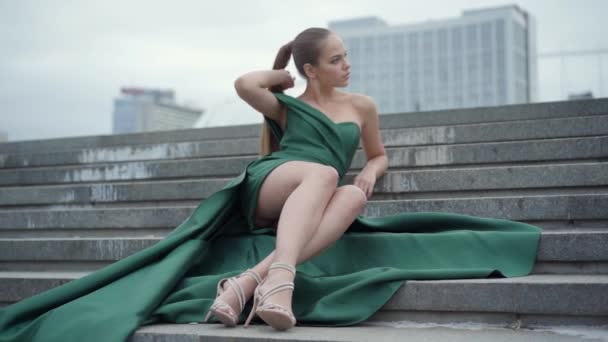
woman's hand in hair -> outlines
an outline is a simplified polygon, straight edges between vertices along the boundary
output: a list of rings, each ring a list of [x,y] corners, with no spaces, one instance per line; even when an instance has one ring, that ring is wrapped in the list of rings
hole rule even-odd
[[[288,70],[285,70],[285,78],[280,82],[280,86],[284,89],[286,89],[294,87],[295,81],[295,77],[291,76],[291,75]]]

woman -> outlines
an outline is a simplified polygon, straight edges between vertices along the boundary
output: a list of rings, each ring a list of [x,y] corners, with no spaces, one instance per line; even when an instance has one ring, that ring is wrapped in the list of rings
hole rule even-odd
[[[344,47],[338,36],[325,29],[311,28],[302,32],[289,44],[281,49],[273,70],[248,73],[237,79],[235,86],[240,97],[266,116],[262,138],[262,157],[248,164],[242,173],[202,201],[187,219],[156,244],[89,274],[0,309],[0,342],[127,341],[139,326],[157,323],[196,323],[213,316],[228,326],[234,326],[246,315],[245,306],[252,295],[254,304],[245,322],[246,327],[256,314],[274,328],[285,331],[299,322],[311,325],[352,325],[366,320],[384,305],[408,279],[481,278],[496,274],[509,277],[527,275],[534,265],[541,229],[521,222],[438,212],[413,212],[367,218],[360,215],[377,179],[387,170],[387,160],[379,136],[378,117],[370,97],[336,91],[335,87],[346,85],[350,68]],[[307,88],[299,98],[281,94],[282,90],[293,86],[293,78],[284,70],[291,50],[300,75],[307,79]],[[367,164],[350,185],[341,184],[361,141],[368,158]]]
[[[329,120],[337,124],[351,123],[357,126],[368,160],[367,164],[355,179],[354,184],[335,187],[340,175],[334,167],[308,161],[293,160],[282,163],[269,173],[261,186],[255,212],[255,224],[260,225],[274,224],[277,229],[276,250],[246,273],[252,276],[221,280],[220,294],[206,318],[212,313],[225,324],[231,326],[236,324],[244,303],[252,296],[255,287],[260,278],[266,278],[256,291],[261,303],[267,304],[253,311],[245,325],[246,327],[255,311],[265,322],[278,329],[287,329],[295,325],[296,320],[291,311],[291,293],[295,273],[295,266],[316,255],[339,238],[361,212],[371,194],[376,180],[387,170],[388,162],[380,137],[377,111],[370,97],[357,94],[342,93],[334,88],[347,86],[350,68],[344,44],[337,35],[324,28],[310,28],[302,32],[280,50],[272,70],[251,72],[240,77],[234,82],[238,95],[255,109],[277,124],[282,132],[286,131],[287,115],[287,106],[279,101],[271,91],[278,92],[294,86],[294,78],[284,69],[292,52],[297,70],[307,81],[307,87],[303,94],[297,99],[327,115]],[[269,129],[266,125],[261,138],[269,145]],[[262,154],[270,149],[262,145]]]

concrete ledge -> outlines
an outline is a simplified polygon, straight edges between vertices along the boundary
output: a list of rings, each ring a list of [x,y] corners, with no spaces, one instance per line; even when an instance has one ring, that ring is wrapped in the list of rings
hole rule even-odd
[[[492,195],[492,190],[534,189],[535,194],[543,194],[543,189],[584,187],[587,191],[591,187],[601,187],[608,186],[608,162],[598,163],[584,163],[537,165],[491,166],[480,168],[463,168],[427,170],[389,171],[375,183],[374,194],[376,198],[384,194],[389,195],[395,199],[405,199],[419,196],[419,193],[449,192],[455,197],[459,192],[478,191],[483,190],[485,196]],[[217,179],[129,182],[110,184],[76,184],[45,186],[11,187],[0,188],[0,206],[40,205],[45,204],[79,204],[164,201],[202,200],[219,190],[233,178]],[[345,184],[352,184],[358,172],[352,171],[345,176]],[[436,197],[446,195],[432,195]]]
[[[559,261],[555,262],[539,262],[535,264],[530,274],[578,274],[583,275],[604,274],[608,274],[608,262],[596,262],[574,261],[573,262],[567,261]]]
[[[13,229],[68,228],[74,229],[117,228],[159,228],[176,227],[189,217],[196,206],[185,207],[136,208],[124,208],[84,209],[68,210],[64,209],[54,210],[32,210],[0,211],[0,228]]]
[[[586,117],[532,120],[462,125],[388,129],[383,130],[382,139],[385,147],[448,144],[507,141],[608,135],[608,115]],[[258,155],[258,138],[252,138],[212,140],[201,141],[103,147],[57,152],[50,151],[19,154],[0,154],[0,168],[15,168],[57,165],[72,165],[126,161],[219,157],[245,155]]]
[[[419,147],[387,149],[387,156],[389,160],[389,167],[404,167],[409,168],[448,165],[528,162],[605,158],[608,153],[608,136],[602,137],[568,138],[547,140],[487,143],[449,145],[439,145]],[[360,151],[355,154],[351,167],[362,168],[367,161],[364,154]]]
[[[489,122],[500,122],[533,119],[572,117],[608,114],[608,99],[592,99],[588,100],[564,101],[487,107],[483,107],[384,115],[380,115],[380,125],[381,129],[392,128],[418,127]],[[260,123],[256,124],[167,131],[111,135],[104,135],[11,142],[0,144],[0,153],[17,153],[59,151],[107,146],[147,144],[152,143],[242,138],[259,136]]]
[[[428,146],[404,148],[390,148],[386,150],[390,168],[409,168],[454,165],[472,165],[503,163],[576,160],[581,159],[602,159],[608,155],[608,136],[570,138],[536,141],[532,142],[528,141]],[[240,174],[248,164],[254,161],[258,157],[230,157],[226,158],[170,160],[164,161],[120,162],[90,166],[67,166],[0,170],[0,186],[6,186],[106,181],[204,177],[226,177]],[[367,161],[364,151],[357,151],[350,168],[361,169]]]
[[[539,325],[530,318],[539,317],[546,322],[557,321],[561,323],[596,324],[604,324],[608,323],[607,298],[604,294],[608,288],[608,275],[583,276],[577,275],[531,275],[523,277],[439,280],[408,280],[395,294],[370,320],[371,324],[379,324],[378,320],[403,321],[414,321],[418,320],[441,323],[460,322],[464,314],[469,317],[468,322],[483,323],[488,327],[494,325],[506,326],[514,321],[524,322],[528,325]],[[21,278],[6,276],[0,273],[0,283],[4,290],[0,294],[0,301],[15,302],[34,295],[33,289],[44,291],[44,284],[57,286],[81,276],[67,276],[62,278],[42,277],[25,277]],[[217,325],[209,325],[215,329],[223,331],[233,331]],[[432,319],[421,319],[424,316]]]
[[[604,261],[608,261],[608,230],[578,231],[543,231],[539,245],[537,259],[541,261]]]
[[[88,238],[56,239],[0,239],[0,261],[8,263],[14,261],[53,261],[78,262],[117,261],[157,243],[163,237],[142,237],[138,238]],[[537,262],[608,262],[608,230],[598,231],[577,231],[543,232],[541,236],[537,257]]]
[[[14,303],[37,294],[64,284],[84,276],[89,273],[77,272],[12,272],[0,271],[0,302],[10,303]]]
[[[0,188],[0,206],[38,205],[45,204],[84,204],[134,202],[155,201],[192,200],[203,200],[219,190],[233,178],[223,179],[175,180],[110,183],[56,185],[46,186],[11,187]]]
[[[542,189],[573,187],[600,187],[608,185],[608,162],[606,163],[590,163],[498,166],[449,168],[396,171],[389,171],[381,178],[377,182],[374,188],[374,193],[388,194],[397,199],[396,195],[402,195],[404,199],[415,198],[419,193],[434,192],[447,192],[454,194],[460,192],[485,190],[485,195],[490,195],[492,190],[535,189],[536,194],[542,194]],[[358,172],[353,172],[346,175],[345,184],[352,184]]]
[[[363,215],[372,217],[397,214],[403,212],[423,212],[428,211],[451,212],[469,215],[522,221],[561,220],[565,221],[603,219],[608,218],[608,194],[592,194],[588,195],[569,195],[565,196],[559,195],[506,197],[482,198],[467,198],[443,200],[437,199],[382,201],[373,201],[368,203]]]
[[[0,153],[21,154],[35,152],[41,152],[66,151],[89,148],[130,145],[153,144],[174,142],[212,140],[259,137],[260,131],[260,125],[262,121],[262,116],[260,116],[260,122],[255,124],[223,126],[174,130],[121,134],[111,134],[87,136],[32,140],[0,143]]]
[[[523,328],[536,328],[544,330],[551,327],[555,328],[568,329],[570,333],[575,333],[576,329],[584,329],[577,332],[579,338],[583,332],[601,332],[605,335],[608,334],[605,328],[608,327],[608,316],[544,314],[529,314],[494,312],[441,311],[387,311],[379,310],[364,323],[370,325],[425,328],[431,326],[459,326],[463,325],[472,328],[482,329],[492,327],[503,327],[516,330]]]
[[[431,199],[369,201],[362,215],[372,217],[391,215],[407,212],[449,212],[470,215],[522,221],[575,220],[605,220],[608,216],[608,193],[591,194],[528,196],[514,196],[494,197]],[[33,233],[37,229],[62,228],[75,229],[74,234],[78,234],[78,230],[102,228],[164,228],[178,227],[197,207],[193,206],[157,207],[153,208],[124,207],[118,208],[70,209],[63,208],[40,210],[0,210],[0,229],[30,229]]]
[[[195,159],[167,161],[156,161],[101,164],[95,166],[73,167],[58,167],[27,169],[17,169],[6,171],[0,171],[0,185],[21,185],[54,184],[80,182],[131,180],[167,179],[201,177],[222,177],[235,176],[244,170],[247,165],[256,159],[255,157],[235,158],[202,159],[202,160]]]
[[[608,99],[602,98],[596,100],[561,101],[527,104],[522,104],[488,107],[482,107],[409,113],[388,115],[381,116],[380,128],[416,127],[457,124],[462,123],[470,124],[475,123],[498,122],[531,119],[541,119],[583,116],[608,114]]]
[[[254,324],[246,329],[230,329],[221,327],[217,324],[161,324],[145,326],[138,329],[133,335],[129,342],[192,342],[199,341],[228,342],[262,342],[271,341],[310,342],[314,341],[339,342],[351,341],[356,342],[383,341],[390,342],[415,341],[438,342],[450,341],[457,342],[485,342],[489,341],[500,342],[511,342],[530,341],[547,342],[580,341],[581,336],[592,338],[604,336],[600,329],[592,327],[573,329],[554,328],[536,329],[510,328],[506,321],[499,325],[466,323],[462,324],[415,324],[405,321],[399,322],[369,322],[347,327],[315,327],[297,326],[286,332],[278,332],[264,324]]]
[[[608,316],[608,308],[608,275],[529,275],[529,276],[513,278],[451,280],[427,281],[407,281],[381,310],[442,311],[510,312],[525,314],[544,314],[587,315]]]
[[[0,168],[16,168],[61,165],[71,165],[101,163],[124,161],[158,160],[192,158],[213,157],[220,157],[258,154],[258,144],[259,138],[200,141],[137,145],[132,145],[92,148],[76,150],[43,153],[35,152],[20,154],[0,154]]]
[[[4,239],[0,240],[0,260],[5,261],[63,261],[68,262],[91,261],[107,261],[114,262],[125,258],[139,251],[156,244],[162,238],[133,238],[127,239],[123,238],[107,239],[86,239],[78,238],[76,239],[46,239],[42,240],[24,239],[14,240]]]

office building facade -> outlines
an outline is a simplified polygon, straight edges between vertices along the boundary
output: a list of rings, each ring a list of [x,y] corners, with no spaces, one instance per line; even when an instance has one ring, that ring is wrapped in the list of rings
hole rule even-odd
[[[377,17],[367,17],[329,22],[328,27],[342,37],[348,52],[349,61],[352,65],[349,85],[347,91],[363,93],[374,98],[381,113],[403,112],[500,105],[535,102],[537,98],[536,25],[533,17],[517,6],[510,5],[485,9],[465,10],[460,17],[405,25],[391,26]]]
[[[203,111],[199,109],[189,108],[175,104],[175,93],[171,90],[149,89],[133,87],[122,87],[120,96],[114,100],[113,121],[113,133],[115,134],[177,129],[192,128],[201,116]]]

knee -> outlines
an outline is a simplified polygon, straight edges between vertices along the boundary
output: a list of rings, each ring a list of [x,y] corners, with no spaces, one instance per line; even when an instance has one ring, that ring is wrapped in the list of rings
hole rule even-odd
[[[311,170],[310,174],[308,175],[309,179],[319,182],[324,183],[322,184],[335,187],[338,183],[339,177],[338,171],[333,167],[322,165],[320,165],[314,169],[316,170]]]
[[[367,203],[367,196],[365,192],[361,189],[354,185],[345,185],[339,188],[343,191],[347,192],[347,196],[351,202],[353,206],[355,211],[361,212],[364,208]]]

